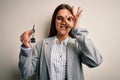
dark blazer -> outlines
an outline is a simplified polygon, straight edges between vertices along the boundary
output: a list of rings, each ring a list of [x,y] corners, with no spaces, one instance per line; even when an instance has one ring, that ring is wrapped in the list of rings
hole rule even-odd
[[[95,67],[101,64],[102,60],[102,56],[101,55],[95,47],[91,39],[87,38],[86,35],[89,32],[83,29],[75,29],[77,30],[73,30],[73,34],[77,37],[74,39],[70,37],[68,41],[67,48],[67,79],[70,80],[84,80],[82,65],[82,63],[83,63],[89,67]],[[46,38],[36,44],[35,48],[33,50],[29,48],[30,49],[26,49],[22,47],[21,48],[20,56],[19,61],[19,67],[22,74],[25,79],[27,79],[35,73],[36,75],[36,79],[39,80],[50,80],[50,73],[51,65],[50,67],[51,55],[51,50],[54,39],[54,37],[49,37],[51,38]]]

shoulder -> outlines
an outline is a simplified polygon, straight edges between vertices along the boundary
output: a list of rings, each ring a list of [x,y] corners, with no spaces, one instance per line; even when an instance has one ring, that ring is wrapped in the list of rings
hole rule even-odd
[[[69,41],[67,42],[74,44],[76,44],[77,41],[76,38],[69,37]]]
[[[37,45],[40,45],[51,42],[54,40],[54,37],[49,37],[45,38],[42,40],[38,42],[37,41]]]
[[[50,41],[54,39],[56,37],[52,36],[54,37],[48,37],[43,39],[43,41],[49,41],[50,39]]]
[[[75,46],[73,47],[78,47],[79,45],[78,40],[75,38],[71,38],[70,36],[68,43],[68,45]]]

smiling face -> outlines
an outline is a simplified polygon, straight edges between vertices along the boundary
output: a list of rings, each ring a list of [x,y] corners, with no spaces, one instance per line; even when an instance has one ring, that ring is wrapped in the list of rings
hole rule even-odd
[[[55,25],[56,25],[57,35],[62,36],[68,36],[71,29],[68,23],[72,21],[71,20],[70,16],[72,16],[71,12],[69,10],[65,9],[60,9],[62,10],[59,10],[56,16]]]

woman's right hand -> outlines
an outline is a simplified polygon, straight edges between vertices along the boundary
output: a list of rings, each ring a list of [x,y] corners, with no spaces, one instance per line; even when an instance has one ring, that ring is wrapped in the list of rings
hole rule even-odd
[[[22,43],[24,46],[24,47],[29,48],[30,46],[30,42],[32,34],[32,30],[27,30],[29,31],[26,31],[23,33],[22,34],[20,37],[20,39]]]

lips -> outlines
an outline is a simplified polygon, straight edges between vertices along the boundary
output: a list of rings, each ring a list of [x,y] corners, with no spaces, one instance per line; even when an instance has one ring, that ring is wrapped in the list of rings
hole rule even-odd
[[[65,26],[60,26],[60,28],[64,30],[68,28],[68,26],[63,25]]]

